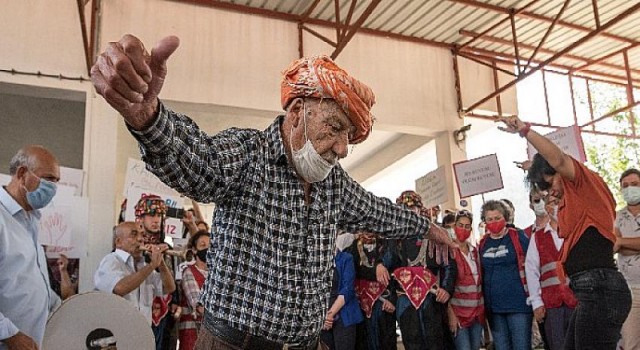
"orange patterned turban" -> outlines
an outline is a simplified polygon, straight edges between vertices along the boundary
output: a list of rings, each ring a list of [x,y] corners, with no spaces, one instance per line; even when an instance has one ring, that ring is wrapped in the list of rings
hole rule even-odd
[[[336,65],[328,56],[323,55],[314,57],[298,59],[291,64],[283,73],[283,79],[281,85],[281,105],[285,109],[294,98],[301,97],[332,98],[339,104],[356,128],[356,132],[350,140],[350,143],[356,144],[366,140],[372,128],[373,120],[370,110],[375,102],[375,95],[369,87],[352,77],[345,71]]]

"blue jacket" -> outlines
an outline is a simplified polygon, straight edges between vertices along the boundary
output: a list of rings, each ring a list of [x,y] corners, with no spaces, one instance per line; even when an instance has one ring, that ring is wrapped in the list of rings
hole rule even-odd
[[[339,252],[335,257],[335,263],[338,274],[338,295],[343,295],[345,300],[345,304],[339,312],[342,320],[345,327],[363,322],[364,317],[360,308],[358,299],[355,293],[355,268],[352,255],[346,252]]]

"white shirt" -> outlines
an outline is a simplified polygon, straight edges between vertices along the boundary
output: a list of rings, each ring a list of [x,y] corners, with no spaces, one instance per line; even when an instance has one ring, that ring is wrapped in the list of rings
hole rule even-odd
[[[94,283],[97,290],[107,293],[112,293],[117,283],[123,278],[135,273],[134,260],[130,254],[120,249],[117,249],[103,258],[94,276]],[[123,297],[138,309],[143,314],[150,324],[152,319],[152,305],[154,296],[163,296],[163,285],[160,273],[153,271],[143,282],[139,287]],[[146,264],[142,258],[137,264],[138,270],[144,267]]]
[[[48,275],[46,258],[43,248],[37,243],[40,224],[40,214],[39,210],[26,211],[8,194],[4,188],[0,188],[0,350],[6,349],[6,345],[1,340],[11,337],[20,331],[33,339],[41,347],[49,313],[59,306],[61,301],[57,294],[51,290]]]
[[[476,263],[476,259],[472,253],[474,252],[476,248],[470,245],[469,244],[469,249],[468,253],[465,253],[460,250],[458,251],[463,254],[462,255],[469,266],[473,276],[475,282],[478,283],[479,274],[478,271],[478,267]]]
[[[618,267],[620,271],[624,276],[630,286],[634,288],[640,288],[640,254],[630,255],[626,256],[618,253]],[[614,225],[620,232],[622,237],[631,238],[635,238],[640,237],[640,216],[636,217],[625,207],[617,212]]]
[[[545,306],[542,300],[541,291],[540,278],[541,274],[540,269],[540,260],[539,251],[535,239],[536,231],[534,231],[530,239],[530,243],[528,249],[525,262],[525,271],[529,293],[529,297],[527,299],[527,304],[530,304],[534,310],[541,306]],[[555,245],[556,249],[560,250],[564,240],[558,236],[557,232],[548,223],[544,230],[544,234],[551,234]]]

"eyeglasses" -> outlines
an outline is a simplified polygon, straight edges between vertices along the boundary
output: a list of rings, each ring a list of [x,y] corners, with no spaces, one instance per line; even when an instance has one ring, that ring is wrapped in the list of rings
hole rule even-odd
[[[538,203],[543,199],[539,198],[535,198],[537,199],[533,199],[532,202],[537,204]]]
[[[472,217],[472,213],[470,211],[466,210],[461,210],[456,213],[456,220],[461,217],[466,217],[471,219]]]

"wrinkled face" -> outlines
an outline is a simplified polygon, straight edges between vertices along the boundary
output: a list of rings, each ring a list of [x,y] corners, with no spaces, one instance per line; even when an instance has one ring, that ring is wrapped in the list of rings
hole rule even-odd
[[[124,227],[124,232],[118,235],[116,239],[116,247],[131,254],[135,258],[141,257],[143,252],[138,249],[143,243],[143,228],[141,224],[137,223],[127,223]]]
[[[630,186],[633,186],[640,187],[640,177],[636,174],[629,174],[629,175],[621,179],[620,184],[622,189]]]
[[[306,119],[307,135],[316,151],[328,162],[332,164],[336,163],[340,159],[346,157],[348,153],[348,147],[349,141],[355,132],[355,127],[341,107],[332,99],[304,99],[304,108],[300,108],[298,123],[294,127],[292,138],[292,148],[296,150],[300,150],[306,141],[304,134],[305,121],[302,115],[305,109],[307,114]],[[299,103],[303,103],[301,99]]]
[[[485,218],[484,222],[487,223],[498,221],[499,221],[505,218],[504,217],[502,213],[498,210],[487,210],[484,214],[484,218]]]

